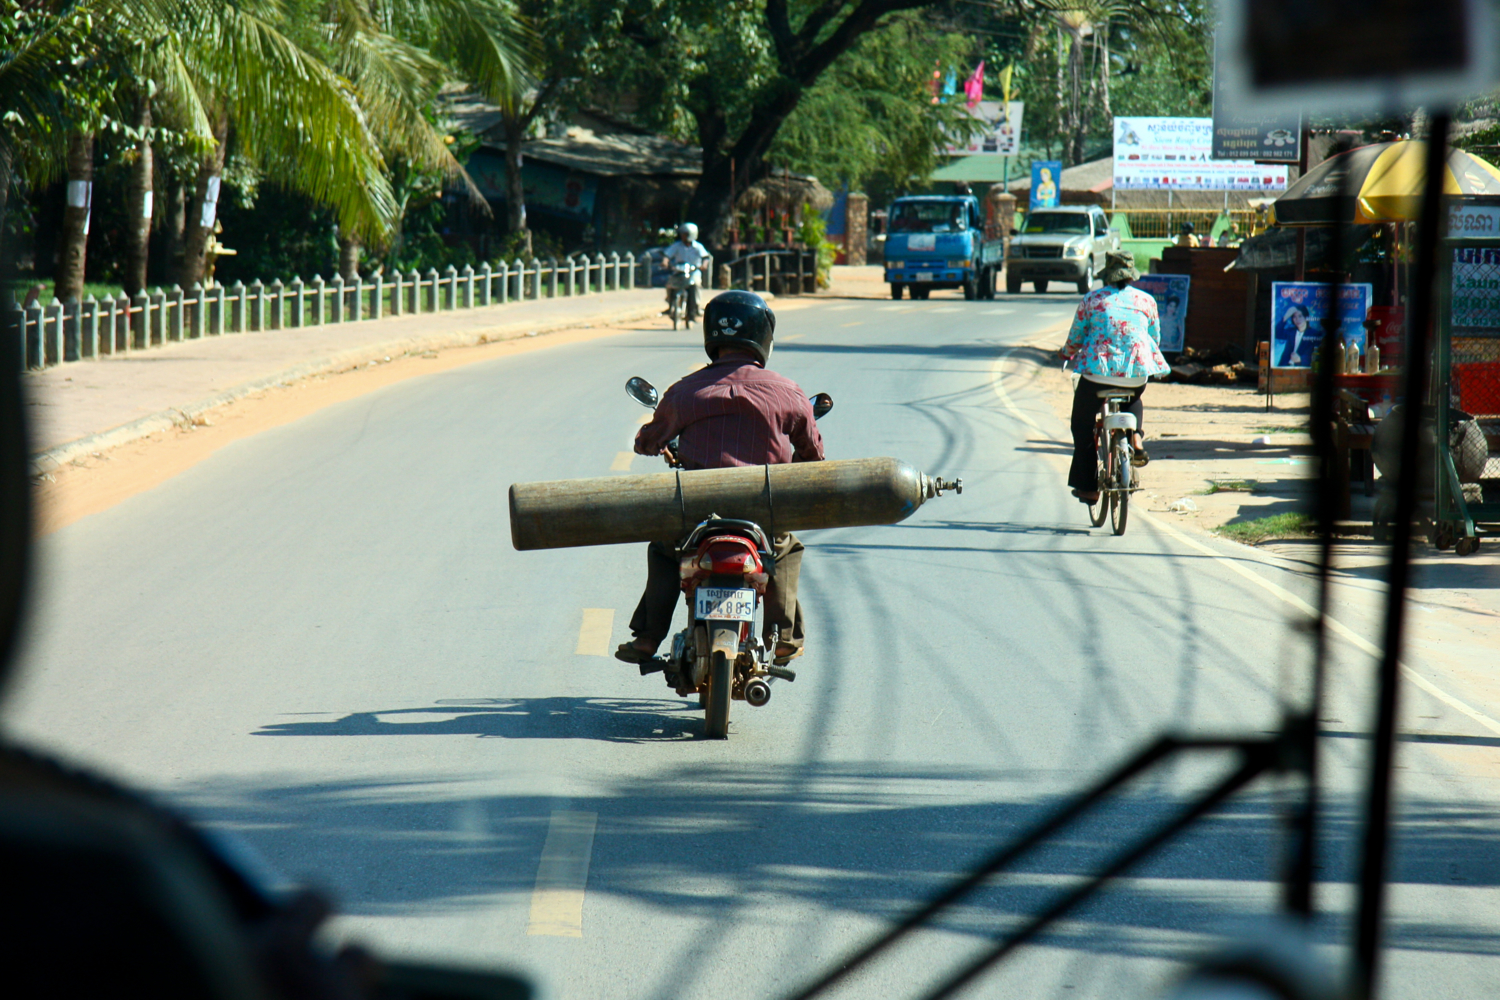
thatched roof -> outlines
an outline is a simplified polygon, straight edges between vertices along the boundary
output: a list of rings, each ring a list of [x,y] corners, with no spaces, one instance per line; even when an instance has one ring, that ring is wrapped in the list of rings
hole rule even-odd
[[[825,211],[833,205],[834,195],[813,176],[798,174],[774,174],[755,183],[740,194],[735,204],[740,210],[754,211],[768,206],[778,210],[797,210],[810,203],[816,211]]]

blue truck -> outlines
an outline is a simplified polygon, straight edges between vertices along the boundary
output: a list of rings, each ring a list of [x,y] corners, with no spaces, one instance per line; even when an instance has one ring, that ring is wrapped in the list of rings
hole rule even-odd
[[[977,198],[967,195],[941,196],[907,196],[894,201],[889,210],[885,252],[885,281],[890,285],[892,297],[899,300],[907,289],[913,299],[926,299],[933,289],[962,288],[966,300],[994,298],[996,278],[1004,263],[1004,240],[984,240],[984,219]]]

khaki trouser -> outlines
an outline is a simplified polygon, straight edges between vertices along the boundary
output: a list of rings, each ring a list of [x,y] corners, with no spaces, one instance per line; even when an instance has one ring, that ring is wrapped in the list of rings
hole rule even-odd
[[[798,597],[798,579],[804,546],[792,533],[775,536],[773,543],[775,570],[767,589],[762,609],[765,636],[768,641],[773,627],[780,626],[779,642],[800,649],[804,641],[804,620]],[[654,541],[648,545],[648,580],[643,594],[631,620],[630,627],[634,637],[659,645],[671,631],[672,619],[681,589],[675,544]]]

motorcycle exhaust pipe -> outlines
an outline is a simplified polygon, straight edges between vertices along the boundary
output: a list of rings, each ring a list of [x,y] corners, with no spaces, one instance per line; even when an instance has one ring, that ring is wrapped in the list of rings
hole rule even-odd
[[[771,689],[769,684],[761,678],[753,678],[744,685],[744,698],[751,706],[761,707],[768,703],[771,697]]]

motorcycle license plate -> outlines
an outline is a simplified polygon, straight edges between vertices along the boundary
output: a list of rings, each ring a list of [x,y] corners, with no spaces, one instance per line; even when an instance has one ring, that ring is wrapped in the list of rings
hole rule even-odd
[[[930,282],[934,280],[934,274],[926,272],[921,272],[916,275],[916,280],[919,282]]]
[[[756,604],[756,591],[749,588],[732,588],[700,587],[695,590],[695,617],[699,619],[712,619],[742,621],[753,621]]]

